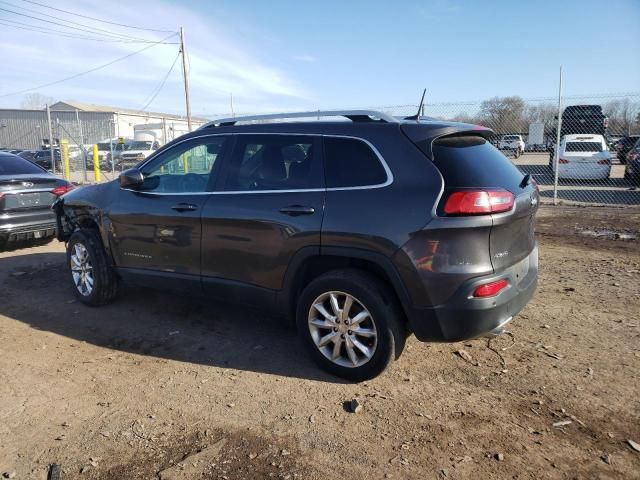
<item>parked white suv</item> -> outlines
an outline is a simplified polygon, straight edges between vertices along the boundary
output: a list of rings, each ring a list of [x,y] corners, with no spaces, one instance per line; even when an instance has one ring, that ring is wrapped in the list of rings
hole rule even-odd
[[[525,143],[523,140],[521,135],[504,135],[501,139],[498,146],[499,150],[510,150],[517,159],[525,148]]]

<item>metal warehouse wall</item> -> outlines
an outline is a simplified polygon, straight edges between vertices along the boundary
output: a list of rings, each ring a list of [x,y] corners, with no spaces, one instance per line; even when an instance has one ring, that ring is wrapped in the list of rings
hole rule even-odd
[[[51,111],[53,135],[56,139],[67,138],[71,144],[91,144],[115,136],[115,115],[107,112],[78,112],[78,118],[75,111]],[[43,138],[50,138],[45,110],[0,109],[0,147],[27,149],[41,149]]]

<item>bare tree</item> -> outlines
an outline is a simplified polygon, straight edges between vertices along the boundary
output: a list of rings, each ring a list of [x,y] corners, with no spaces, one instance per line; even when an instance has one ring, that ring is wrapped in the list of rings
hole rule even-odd
[[[52,104],[55,100],[51,97],[45,96],[38,93],[29,93],[24,95],[21,104],[21,108],[26,109],[37,110],[44,109],[47,104]]]
[[[537,105],[529,105],[525,107],[523,119],[526,124],[537,123],[543,123],[545,126],[545,131],[548,131],[554,127],[557,122],[557,106],[551,103],[541,103]]]
[[[480,115],[481,123],[491,128],[498,134],[522,132],[524,124],[523,119],[525,104],[524,100],[518,96],[511,96],[509,97],[495,97],[491,99],[483,101],[480,106]]]
[[[603,110],[609,119],[609,132],[615,134],[630,135],[638,115],[640,115],[640,104],[632,102],[627,98],[615,100],[605,103]]]

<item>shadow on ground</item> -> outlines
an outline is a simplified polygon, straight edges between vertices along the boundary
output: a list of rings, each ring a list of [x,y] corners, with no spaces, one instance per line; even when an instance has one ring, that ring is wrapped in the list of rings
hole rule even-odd
[[[324,373],[309,358],[297,340],[296,331],[285,320],[235,306],[209,301],[200,297],[132,287],[128,288],[111,304],[97,308],[88,307],[76,301],[65,266],[65,254],[60,252],[16,255],[0,259],[0,314],[25,323],[37,329],[51,332],[102,347],[131,353],[200,364],[336,383],[344,383],[339,379]]]

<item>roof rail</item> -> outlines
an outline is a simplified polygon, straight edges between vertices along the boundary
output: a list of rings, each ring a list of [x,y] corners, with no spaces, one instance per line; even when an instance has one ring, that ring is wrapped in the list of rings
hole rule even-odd
[[[316,111],[258,115],[217,119],[203,125],[198,129],[223,126],[232,126],[239,122],[261,121],[298,118],[325,117],[346,117],[354,122],[367,121],[379,121],[389,123],[398,123],[399,120],[388,114],[382,112],[371,110],[351,110],[321,111]]]

